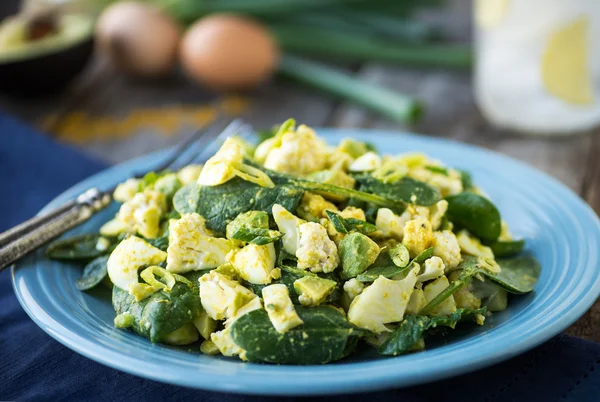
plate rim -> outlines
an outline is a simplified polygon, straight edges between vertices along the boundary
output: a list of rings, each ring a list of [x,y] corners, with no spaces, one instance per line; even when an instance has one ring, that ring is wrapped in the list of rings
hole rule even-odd
[[[283,390],[279,387],[264,388],[246,383],[242,387],[237,384],[225,384],[206,381],[191,381],[185,378],[169,378],[165,379],[164,375],[158,376],[153,370],[145,370],[130,364],[137,360],[128,358],[124,360],[110,359],[110,354],[105,356],[72,340],[72,336],[82,339],[82,336],[72,333],[66,335],[56,331],[50,331],[45,320],[39,317],[19,289],[16,272],[18,264],[14,264],[11,271],[12,284],[19,303],[31,319],[44,331],[59,342],[78,353],[107,366],[135,375],[163,382],[215,391],[264,395],[319,395],[361,392],[426,383],[467,373],[508,359],[526,351],[544,342],[568,327],[588,310],[600,294],[600,276],[594,283],[588,293],[571,305],[563,319],[554,321],[536,332],[524,341],[516,343],[508,349],[492,354],[486,354],[485,358],[471,359],[468,364],[452,367],[452,371],[430,373],[410,378],[398,383],[398,373],[382,373],[370,382],[356,382],[350,383],[344,378],[339,378],[333,383],[322,384],[313,388],[298,388]],[[327,128],[315,128],[326,139],[328,134],[351,136],[357,134],[363,135],[367,133],[373,136],[413,137],[420,141],[463,147],[474,151],[487,153],[502,161],[542,176],[574,198],[583,212],[589,216],[595,225],[596,231],[600,234],[600,221],[594,210],[577,194],[558,180],[542,171],[521,161],[495,151],[452,139],[427,136],[390,130]],[[169,150],[161,150],[137,157],[133,159],[104,169],[70,187],[52,200],[39,212],[42,213],[60,200],[88,186],[101,176],[122,174],[133,170],[134,166],[150,163]],[[358,362],[360,366],[377,365],[388,366],[392,359],[369,362]],[[262,366],[260,367],[303,367],[307,366]],[[332,366],[309,366],[312,370],[316,368],[331,367]],[[345,367],[341,365],[335,367]]]

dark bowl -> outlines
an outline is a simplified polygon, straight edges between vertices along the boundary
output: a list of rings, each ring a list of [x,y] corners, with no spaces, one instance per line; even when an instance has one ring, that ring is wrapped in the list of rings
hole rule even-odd
[[[55,93],[64,89],[84,68],[88,62],[93,52],[94,46],[93,36],[64,48],[35,56],[0,63],[0,91],[14,96],[38,96]]]

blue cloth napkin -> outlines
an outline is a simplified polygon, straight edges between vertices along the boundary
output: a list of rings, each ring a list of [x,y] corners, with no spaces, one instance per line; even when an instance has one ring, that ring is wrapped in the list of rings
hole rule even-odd
[[[266,400],[291,401],[303,398],[274,398],[216,393],[164,384],[140,378],[114,370],[74,353],[48,336],[31,321],[18,304],[10,282],[10,272],[0,272],[0,400],[45,400],[52,401],[69,400],[128,401],[167,400],[194,400],[229,402]],[[389,401],[594,401],[600,400],[600,344],[561,335],[531,351],[498,365],[469,374],[416,387],[347,396],[312,398],[330,401],[366,400]],[[0,113],[0,181],[6,191],[0,198],[0,232],[31,216],[50,200],[71,185],[103,168],[103,164],[86,157],[74,150],[53,142],[50,138]]]

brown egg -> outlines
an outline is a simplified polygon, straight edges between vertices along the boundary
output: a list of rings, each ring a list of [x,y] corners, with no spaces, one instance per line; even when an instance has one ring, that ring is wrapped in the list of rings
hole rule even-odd
[[[101,15],[96,26],[97,40],[100,50],[107,55],[111,62],[122,70],[131,74],[141,76],[156,76],[168,73],[174,66],[177,56],[177,50],[180,34],[180,28],[174,20],[154,7],[148,4],[133,2],[118,2],[108,7]]]
[[[255,87],[270,77],[277,65],[279,53],[275,40],[267,30],[260,24],[248,18],[226,14],[208,16],[200,20],[190,27],[184,36],[180,48],[181,62],[186,73],[196,81],[213,89],[222,90],[249,89]]]

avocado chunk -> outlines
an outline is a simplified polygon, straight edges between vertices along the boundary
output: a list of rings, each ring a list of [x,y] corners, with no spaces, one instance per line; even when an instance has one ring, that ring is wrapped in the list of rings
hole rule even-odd
[[[357,232],[354,232],[345,237],[339,244],[339,248],[342,266],[342,279],[346,280],[355,277],[365,271],[369,266],[373,264],[379,255],[380,250],[379,246],[375,242],[365,235]]]
[[[329,295],[335,288],[337,283],[335,281],[315,276],[308,276],[308,275],[294,281],[294,289],[299,296],[300,303],[305,306],[316,306],[324,302]]]

